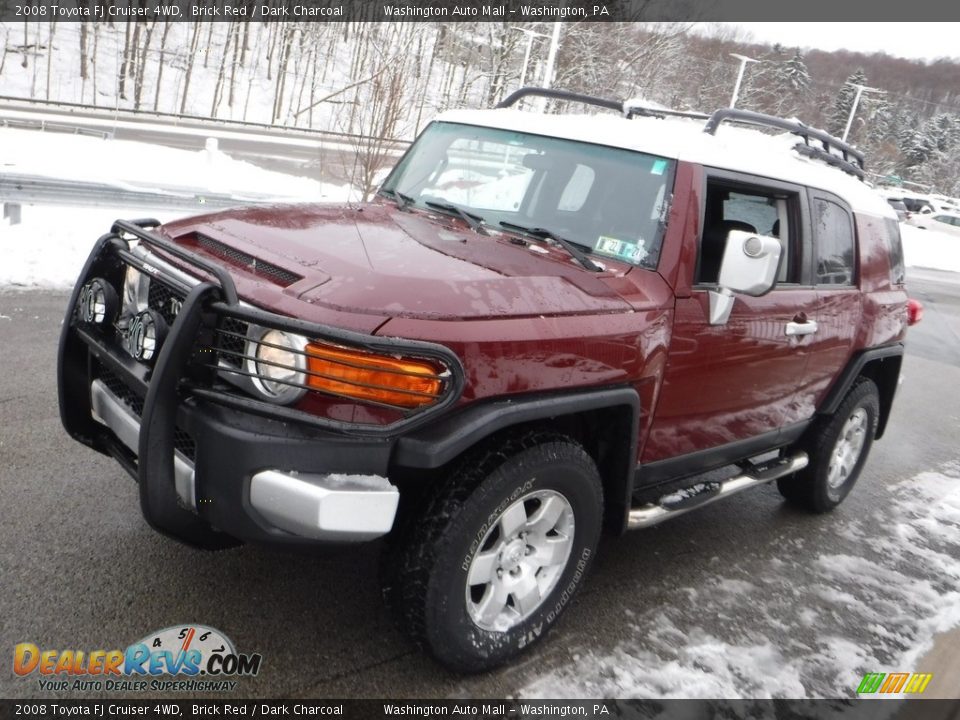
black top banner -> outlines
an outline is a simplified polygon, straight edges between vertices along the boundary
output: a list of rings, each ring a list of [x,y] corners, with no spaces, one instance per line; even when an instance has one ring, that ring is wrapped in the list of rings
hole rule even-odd
[[[363,22],[626,22],[649,21],[799,21],[822,20],[851,22],[851,33],[869,33],[873,21],[939,21],[960,19],[960,3],[944,3],[939,0],[915,0],[909,4],[887,0],[806,0],[802,3],[771,0],[346,0],[0,0],[0,21],[107,22],[150,21]]]

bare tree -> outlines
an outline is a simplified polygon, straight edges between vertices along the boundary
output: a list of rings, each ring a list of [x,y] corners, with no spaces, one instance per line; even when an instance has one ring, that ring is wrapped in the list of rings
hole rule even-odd
[[[53,48],[54,36],[56,29],[56,22],[52,20],[49,22],[48,35],[48,48],[47,57],[46,80],[46,99],[51,100],[51,67],[53,55]]]
[[[144,78],[147,65],[147,58],[153,33],[156,25],[156,21],[151,21],[146,24],[145,38],[142,47],[138,51],[139,58],[137,65],[135,79],[134,102],[134,109],[140,109],[141,99],[144,84]]]
[[[88,80],[88,72],[87,68],[88,64],[88,23],[84,21],[80,21],[79,48],[80,59],[79,66],[79,73],[82,81]],[[89,3],[85,2],[80,2],[83,7],[89,8]]]
[[[193,33],[191,41],[190,50],[186,60],[187,64],[180,108],[180,115],[185,114],[187,105],[188,95],[191,77],[193,71],[195,58],[199,40],[199,36],[201,29],[201,23],[195,23],[193,27]]]
[[[126,90],[125,92],[127,74],[132,52],[131,49],[131,26],[136,25],[135,21],[134,23],[125,23],[125,38],[121,64],[118,73],[117,83],[119,99],[126,99]],[[133,0],[135,6],[138,0]]]
[[[166,51],[168,34],[171,27],[169,20],[164,20],[164,27],[160,42],[159,59],[153,106],[154,113],[159,110],[159,100],[162,88],[163,72],[166,62]]]

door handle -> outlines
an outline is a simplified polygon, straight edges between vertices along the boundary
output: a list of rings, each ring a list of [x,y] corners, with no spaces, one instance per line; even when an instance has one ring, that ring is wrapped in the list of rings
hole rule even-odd
[[[790,322],[786,324],[785,333],[788,336],[796,336],[809,335],[817,332],[818,328],[817,322],[813,321],[807,321],[805,322]]]

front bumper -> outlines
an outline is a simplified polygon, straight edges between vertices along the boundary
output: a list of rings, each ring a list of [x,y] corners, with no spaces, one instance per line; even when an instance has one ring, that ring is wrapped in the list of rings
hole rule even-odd
[[[365,541],[391,531],[400,493],[388,480],[391,451],[404,429],[419,422],[413,417],[393,426],[362,428],[320,418],[234,396],[219,398],[215,388],[200,387],[193,369],[199,336],[216,321],[217,308],[237,306],[236,291],[222,287],[224,273],[214,274],[214,281],[197,281],[186,293],[153,367],[135,361],[112,335],[80,321],[75,311],[81,287],[93,277],[108,278],[114,285],[134,259],[117,226],[95,246],[73,293],[61,335],[58,362],[58,381],[62,424],[75,439],[115,458],[138,480],[142,514],[155,529],[191,545],[212,548],[228,546],[240,540],[289,545],[311,545]],[[364,339],[353,334],[256,311],[267,322],[299,332],[357,342]],[[163,277],[164,265],[156,255],[150,265],[156,279]],[[448,353],[446,349],[429,346],[425,352]],[[459,368],[457,361],[443,356],[448,366]],[[165,242],[149,234],[150,243]]]
[[[299,540],[346,542],[370,540],[388,533],[392,527],[399,500],[399,491],[382,476],[332,473],[306,473],[268,469],[253,473],[247,484],[245,466],[257,467],[268,461],[270,453],[262,435],[238,443],[226,441],[223,429],[205,419],[194,418],[187,423],[195,429],[204,426],[201,433],[215,443],[226,443],[229,451],[217,454],[237,457],[244,444],[257,442],[259,452],[245,462],[235,463],[233,473],[229,465],[219,465],[222,458],[203,464],[221,467],[198,499],[195,463],[179,449],[175,449],[173,462],[174,488],[180,505],[196,512],[203,506],[210,520],[220,515],[232,535],[244,535],[246,539],[282,541],[289,535]],[[140,420],[130,406],[113,393],[100,378],[91,383],[91,403],[94,420],[107,427],[129,452],[135,454],[139,447]],[[236,523],[236,511],[260,521],[252,525]],[[232,491],[238,475],[242,477],[239,498]],[[229,478],[228,482],[219,482],[217,478]]]

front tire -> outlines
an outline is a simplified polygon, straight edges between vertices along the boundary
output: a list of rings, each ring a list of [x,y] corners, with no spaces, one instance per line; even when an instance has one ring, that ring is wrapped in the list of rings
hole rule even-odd
[[[398,606],[403,626],[416,642],[446,666],[462,672],[477,672],[500,665],[542,639],[561,615],[585,577],[594,556],[602,527],[603,489],[595,463],[579,444],[557,434],[532,432],[517,440],[490,446],[467,459],[413,525],[384,575],[391,579],[384,591]]]
[[[849,392],[834,414],[823,419],[812,435],[805,448],[810,458],[808,467],[794,475],[778,479],[778,489],[789,502],[815,513],[823,513],[832,510],[844,500],[855,484],[868,457],[876,432],[879,414],[879,393],[873,381],[862,377]]]

